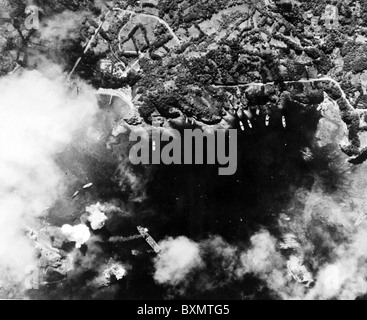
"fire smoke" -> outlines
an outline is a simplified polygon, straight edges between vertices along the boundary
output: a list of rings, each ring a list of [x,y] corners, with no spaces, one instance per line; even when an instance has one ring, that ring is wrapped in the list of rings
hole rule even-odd
[[[0,89],[1,95],[0,108],[0,181],[0,224],[2,230],[0,234],[0,268],[7,270],[19,282],[25,275],[25,268],[30,265],[37,265],[35,250],[23,233],[23,229],[36,223],[36,219],[44,216],[47,209],[52,206],[60,193],[64,191],[63,179],[65,173],[60,170],[55,161],[55,157],[72,140],[74,130],[88,125],[97,109],[97,101],[89,88],[81,84],[81,93],[78,97],[70,88],[65,81],[65,76],[57,67],[49,66],[41,71],[25,71],[17,75],[8,76],[0,79]]]

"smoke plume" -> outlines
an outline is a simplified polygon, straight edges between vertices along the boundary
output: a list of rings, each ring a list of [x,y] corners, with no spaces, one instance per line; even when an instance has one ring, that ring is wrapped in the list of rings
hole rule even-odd
[[[25,276],[25,268],[30,265],[36,265],[35,254],[35,248],[30,245],[22,230],[26,227],[35,224],[36,219],[44,216],[47,209],[52,206],[60,193],[64,191],[63,179],[65,173],[60,170],[55,161],[56,156],[72,139],[74,130],[82,126],[88,126],[97,108],[97,102],[90,89],[85,86],[81,85],[82,90],[79,96],[75,95],[65,82],[65,77],[57,67],[49,67],[41,71],[25,71],[17,75],[8,76],[0,79],[1,98],[0,103],[0,166],[0,195],[1,199],[0,208],[0,224],[2,230],[0,234],[0,267],[8,270],[15,279],[20,281]]]
[[[160,245],[162,252],[155,260],[155,265],[156,271],[153,278],[160,284],[167,284],[175,286],[185,281],[192,271],[201,267],[203,263],[200,254],[199,245],[185,237],[180,237],[175,239],[169,238],[161,242]]]

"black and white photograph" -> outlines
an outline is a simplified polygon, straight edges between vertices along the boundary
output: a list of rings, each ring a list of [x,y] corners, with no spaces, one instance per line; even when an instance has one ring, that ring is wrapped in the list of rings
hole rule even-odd
[[[118,300],[143,320],[155,315],[168,319],[178,315],[232,316],[231,301],[278,300],[367,300],[367,0],[0,0],[0,300]],[[168,303],[181,302],[177,309]]]

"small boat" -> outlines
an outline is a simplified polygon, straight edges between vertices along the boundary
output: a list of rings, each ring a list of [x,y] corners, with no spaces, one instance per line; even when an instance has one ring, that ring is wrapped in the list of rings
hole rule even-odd
[[[76,198],[79,194],[81,192],[77,191],[73,194],[72,199]]]
[[[270,123],[270,116],[268,115],[266,115],[265,121],[265,125],[268,127]]]
[[[245,129],[244,125],[242,121],[238,122],[240,123],[241,130],[244,131],[245,131]]]
[[[85,185],[84,184],[83,189],[88,189],[92,187],[93,185],[93,183],[89,183]]]

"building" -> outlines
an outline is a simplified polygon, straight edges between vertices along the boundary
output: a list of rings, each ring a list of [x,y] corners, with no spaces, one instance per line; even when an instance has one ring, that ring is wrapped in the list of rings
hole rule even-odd
[[[113,66],[111,61],[107,59],[102,59],[99,66],[101,71],[107,73],[112,73],[113,69]]]
[[[324,12],[323,19],[325,23],[325,27],[328,29],[334,29],[339,27],[339,11],[337,7],[333,5],[327,5]]]

